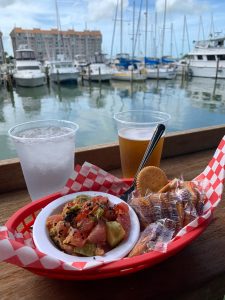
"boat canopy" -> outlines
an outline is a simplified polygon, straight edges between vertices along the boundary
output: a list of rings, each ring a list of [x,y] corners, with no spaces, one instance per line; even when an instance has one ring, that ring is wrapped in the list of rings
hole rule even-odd
[[[125,68],[123,69],[128,69],[129,66],[134,66],[135,70],[137,68],[137,64],[141,62],[140,60],[136,59],[129,59],[122,57],[118,58],[117,61],[116,66],[121,67]]]
[[[158,58],[152,58],[144,57],[144,63],[147,65],[158,65],[160,62]]]
[[[170,57],[162,57],[161,59],[161,63],[168,64],[177,62],[176,61],[176,60]]]

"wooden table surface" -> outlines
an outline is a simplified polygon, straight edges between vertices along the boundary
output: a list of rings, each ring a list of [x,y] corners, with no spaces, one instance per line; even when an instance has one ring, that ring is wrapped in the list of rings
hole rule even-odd
[[[176,255],[155,266],[124,277],[87,281],[71,281],[55,280],[42,277],[36,275],[18,267],[2,262],[0,265],[0,299],[57,299],[103,299],[168,299],[194,299],[222,300],[225,294],[225,202],[223,195],[223,199],[216,210],[212,222],[202,234],[188,246]],[[183,175],[184,179],[188,180],[193,178],[200,173],[208,163],[214,151],[205,151],[189,155],[185,155],[164,160],[161,166],[166,172],[169,178],[177,177]],[[0,194],[0,225],[3,225],[6,221],[15,211],[29,202],[30,198],[25,190]],[[119,176],[121,171],[115,169],[111,172]]]

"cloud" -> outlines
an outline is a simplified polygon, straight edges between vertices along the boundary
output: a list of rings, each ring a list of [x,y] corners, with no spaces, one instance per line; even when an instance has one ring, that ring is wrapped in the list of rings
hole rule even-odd
[[[209,10],[209,4],[206,2],[197,2],[197,0],[187,0],[183,1],[179,0],[167,0],[167,11],[170,12],[186,14],[192,13],[198,14],[203,13]],[[163,12],[164,10],[165,4],[165,0],[156,0],[156,2],[155,7],[158,12]]]
[[[16,2],[18,1],[16,0],[1,0],[0,3],[0,7],[4,8],[5,7],[9,6],[15,3]]]
[[[3,8],[9,7],[17,4],[24,5],[26,3],[28,3],[28,0],[23,0],[25,1],[21,0],[0,0],[0,7]]]
[[[87,7],[88,9],[88,17],[89,21],[93,22],[96,21],[108,19],[112,19],[115,14],[115,12],[118,0],[106,0],[102,1],[96,0],[89,0],[88,3]],[[124,0],[126,1],[123,1],[123,4],[124,12],[128,5],[128,0]]]

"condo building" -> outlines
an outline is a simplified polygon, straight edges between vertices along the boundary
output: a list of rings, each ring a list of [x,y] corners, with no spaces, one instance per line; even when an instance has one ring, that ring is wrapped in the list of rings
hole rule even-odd
[[[12,30],[10,34],[11,37],[14,55],[15,57],[15,52],[19,47],[21,45],[28,45],[28,47],[34,50],[36,55],[36,59],[41,61],[48,60],[53,60],[57,58],[57,55],[63,54],[65,58],[70,59],[74,59],[75,55],[83,54],[89,57],[93,55],[97,52],[101,52],[102,39],[102,35],[100,31],[91,31],[87,30],[81,31],[70,30],[64,31],[58,31],[57,29],[43,30],[38,28],[30,29],[24,29],[17,27]]]
[[[5,60],[4,57],[5,59],[4,50],[2,36],[2,32],[0,32],[0,64],[3,64]]]

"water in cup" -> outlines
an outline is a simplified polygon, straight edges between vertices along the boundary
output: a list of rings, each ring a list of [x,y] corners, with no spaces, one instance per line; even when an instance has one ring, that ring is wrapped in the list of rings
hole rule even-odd
[[[11,129],[9,133],[13,140],[20,160],[27,187],[32,200],[38,199],[42,197],[61,190],[62,189],[72,173],[74,169],[75,136],[78,125],[74,123],[65,121],[50,120],[48,121],[44,121],[30,122],[19,125]]]

